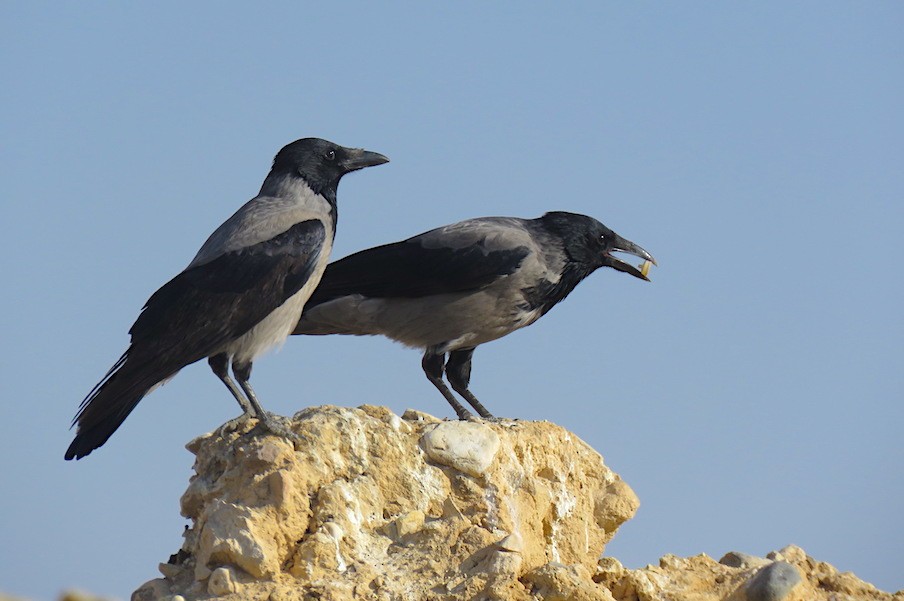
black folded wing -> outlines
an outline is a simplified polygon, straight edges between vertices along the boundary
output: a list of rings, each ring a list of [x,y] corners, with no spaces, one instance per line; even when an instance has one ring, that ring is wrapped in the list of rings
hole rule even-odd
[[[482,243],[461,247],[425,247],[419,236],[408,240],[364,250],[346,257],[327,266],[320,284],[308,303],[309,307],[343,296],[355,294],[373,298],[414,298],[475,290],[487,286],[498,278],[510,275],[517,270],[530,251],[526,246],[490,250]]]
[[[308,220],[297,224],[272,239],[238,250],[225,253],[209,262],[183,271],[151,296],[131,330],[133,352],[150,353],[162,358],[170,354],[184,364],[206,357],[220,346],[243,335],[302,288],[311,276],[323,247],[325,228],[320,220]]]

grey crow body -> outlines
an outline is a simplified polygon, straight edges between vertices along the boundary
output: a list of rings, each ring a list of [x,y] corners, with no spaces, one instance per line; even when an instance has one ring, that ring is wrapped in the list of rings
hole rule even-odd
[[[328,260],[335,232],[338,182],[345,173],[388,162],[383,155],[358,149],[345,148],[321,139],[307,138],[290,143],[279,151],[258,195],[249,201],[212,233],[187,268],[151,295],[131,330],[131,345],[82,402],[72,425],[78,424],[76,435],[64,458],[81,458],[105,443],[143,397],[187,365],[205,358],[239,403],[246,416],[256,417],[271,431],[288,434],[263,411],[249,383],[253,360],[267,349],[284,341],[298,321],[302,308],[319,281]],[[241,391],[227,373],[230,364]]]
[[[294,334],[321,335],[331,334],[382,335],[412,347],[424,349],[422,368],[431,381],[463,420],[471,414],[457,400],[442,380],[444,371],[450,385],[483,417],[493,417],[469,390],[472,355],[478,345],[500,338],[537,320],[568,295],[583,279],[601,267],[610,267],[645,280],[649,279],[641,270],[611,255],[614,251],[632,254],[655,264],[653,257],[639,246],[623,238],[590,216],[564,212],[550,212],[537,219],[490,217],[472,219],[435,229],[408,239],[358,252],[328,265],[320,283],[305,308]]]

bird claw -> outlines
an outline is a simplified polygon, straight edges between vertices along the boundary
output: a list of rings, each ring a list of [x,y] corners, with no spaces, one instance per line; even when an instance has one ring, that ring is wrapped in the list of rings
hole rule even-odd
[[[304,437],[298,434],[293,431],[280,420],[285,418],[266,411],[261,416],[257,416],[258,424],[255,428],[261,428],[272,434],[283,437],[293,444],[295,450],[299,450],[301,442],[305,441]]]
[[[483,416],[469,415],[465,420],[477,423],[500,423],[506,421],[512,421],[508,418],[498,417],[491,415]]]
[[[231,433],[236,432],[245,425],[246,425],[250,416],[247,412],[234,418],[229,420],[220,426],[219,430],[223,433]]]
[[[510,422],[518,420],[515,419],[495,416],[489,415],[491,416],[481,417],[480,419],[481,421],[490,423],[495,424],[501,424]]]
[[[300,444],[307,439],[296,433],[283,423],[284,418],[275,414],[266,412],[263,418],[249,413],[245,413],[224,423],[219,429],[222,434],[231,433],[245,434],[259,430],[284,438],[293,444],[296,451],[300,450]],[[248,428],[249,420],[256,420],[257,422],[253,427]]]

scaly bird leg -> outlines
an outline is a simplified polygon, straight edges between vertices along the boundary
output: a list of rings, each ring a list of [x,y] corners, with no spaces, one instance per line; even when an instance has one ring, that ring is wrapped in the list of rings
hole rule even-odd
[[[247,400],[255,413],[254,417],[256,417],[263,428],[272,433],[286,438],[294,443],[301,440],[300,436],[275,419],[273,414],[266,412],[260,404],[254,391],[249,382],[252,366],[252,362],[242,363],[233,362],[232,367],[233,372],[240,386],[247,396]]]
[[[460,404],[445,384],[442,379],[445,354],[435,354],[429,350],[424,355],[422,362],[422,367],[428,379],[440,392],[454,409],[457,415],[460,420],[467,420],[472,414]]]
[[[449,353],[449,358],[445,366],[446,376],[452,388],[462,396],[478,413],[482,418],[493,418],[494,416],[486,409],[469,389],[469,385],[471,370],[471,361],[474,350],[474,348],[453,351]]]

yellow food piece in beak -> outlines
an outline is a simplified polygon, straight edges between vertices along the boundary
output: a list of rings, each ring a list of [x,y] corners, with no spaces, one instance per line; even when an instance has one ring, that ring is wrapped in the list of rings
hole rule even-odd
[[[644,277],[647,277],[650,270],[651,262],[652,261],[646,260],[645,260],[640,269]]]

